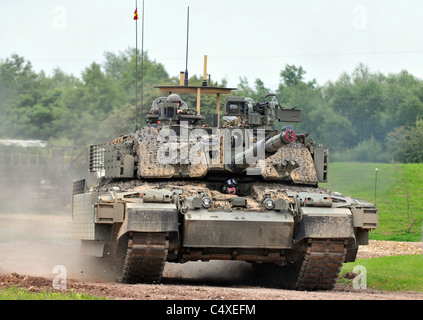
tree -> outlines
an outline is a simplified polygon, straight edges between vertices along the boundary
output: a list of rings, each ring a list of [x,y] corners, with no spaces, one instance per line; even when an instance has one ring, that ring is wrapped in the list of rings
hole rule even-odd
[[[383,75],[379,74],[372,74],[366,66],[360,64],[354,71],[352,76],[343,73],[335,83],[330,82],[325,89],[325,98],[335,112],[349,119],[353,124],[353,129],[345,142],[346,147],[351,148],[357,145],[362,141],[366,140],[373,136],[379,141],[383,140],[383,127],[380,116],[385,109],[386,105],[383,97],[385,83],[385,79]]]
[[[266,95],[272,93],[271,90],[265,87],[263,81],[258,78],[255,81],[255,89],[251,88],[246,77],[240,77],[240,82],[237,87],[236,95],[239,96],[251,98],[255,101],[257,102],[261,102]]]
[[[392,156],[394,161],[409,163],[419,163],[423,162],[423,119],[416,120],[415,126],[408,127],[406,126],[402,126],[398,127],[387,135],[387,147]]]
[[[135,102],[136,70],[135,49],[130,48],[117,54],[106,51],[104,64],[93,63],[84,70],[79,79],[56,68],[50,77],[43,72],[35,72],[30,62],[16,54],[0,61],[0,137],[62,141],[81,145],[109,141],[117,135],[124,134],[137,126],[146,125],[146,116],[150,110],[152,102],[162,94],[154,85],[178,85],[178,76],[170,77],[162,64],[150,59],[147,53],[144,54],[144,69],[141,71],[141,54],[137,52],[139,61],[138,84],[138,106]],[[335,81],[319,86],[315,80],[305,81],[306,72],[302,66],[288,65],[280,72],[280,84],[275,92],[284,107],[302,109],[302,122],[293,124],[296,132],[308,132],[311,138],[331,149],[331,154],[343,155],[345,159],[350,158],[371,160],[374,153],[374,161],[387,161],[387,150],[395,161],[414,162],[423,161],[420,153],[423,127],[422,121],[423,115],[423,80],[417,78],[406,71],[387,75],[373,72],[365,65],[359,64],[351,74],[344,73]],[[256,101],[261,101],[268,94],[273,92],[258,78],[251,87],[245,77],[241,77],[236,95],[252,98]],[[206,118],[206,122],[211,124],[216,105],[214,96],[202,95],[202,113]],[[194,109],[197,102],[195,96],[181,94],[182,98]],[[201,85],[202,76],[192,75],[189,80],[191,85]],[[225,86],[225,79],[221,84],[213,81],[212,86]],[[141,99],[141,74],[143,81],[143,99]]]
[[[2,116],[0,118],[0,135],[11,137],[25,137],[35,131],[34,124],[31,122],[30,113],[37,113],[31,108],[37,104],[42,96],[42,82],[45,77],[43,73],[38,74],[33,71],[32,64],[16,54],[12,54],[11,58],[0,62],[0,111]],[[41,138],[38,134],[33,138]]]
[[[303,82],[303,75],[306,73],[302,67],[297,67],[294,65],[286,65],[285,69],[281,71],[280,76],[281,77],[283,86],[292,88],[298,85]]]
[[[384,135],[385,135],[394,128],[400,126],[414,126],[416,119],[423,117],[423,82],[404,70],[397,74],[392,74],[387,76],[386,81],[386,87],[384,92],[386,109],[382,115],[382,123],[384,127]]]
[[[284,70],[280,71],[281,83],[280,87],[287,87],[292,88],[297,86],[301,84],[304,84],[312,88],[316,85],[316,80],[314,79],[311,81],[307,83],[304,82],[304,76],[306,73],[302,66],[297,67],[294,65],[286,65]]]

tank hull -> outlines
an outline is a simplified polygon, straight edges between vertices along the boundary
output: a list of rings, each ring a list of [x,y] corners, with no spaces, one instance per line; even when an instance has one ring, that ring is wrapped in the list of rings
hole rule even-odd
[[[112,180],[103,185],[103,190],[107,186],[107,192],[82,192],[73,194],[73,236],[82,240],[83,254],[100,257],[111,257],[118,272],[117,279],[123,282],[160,282],[165,262],[184,263],[188,261],[233,260],[252,262],[264,271],[270,268],[274,274],[275,283],[282,287],[308,290],[327,289],[334,285],[343,262],[354,261],[359,245],[368,243],[368,231],[377,227],[377,210],[371,204],[347,197],[334,196],[325,189],[316,187],[301,187],[277,183],[263,182],[248,196],[226,195],[200,181],[175,180],[164,182],[151,182]],[[316,275],[323,269],[303,265],[311,260],[316,260],[315,264],[331,264],[333,268],[325,273],[328,281],[316,283],[310,280],[322,277]],[[260,200],[265,191],[274,199],[282,199],[272,209],[266,208]],[[206,194],[212,199],[213,205],[205,209],[200,196]]]

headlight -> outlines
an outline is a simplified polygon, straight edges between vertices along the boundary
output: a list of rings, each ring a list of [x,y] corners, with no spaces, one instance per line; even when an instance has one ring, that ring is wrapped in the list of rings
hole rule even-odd
[[[270,198],[268,198],[264,200],[263,203],[266,209],[270,210],[274,208],[275,204],[273,200]]]
[[[204,208],[208,208],[212,206],[213,203],[211,198],[207,197],[203,197],[202,200],[202,204]]]

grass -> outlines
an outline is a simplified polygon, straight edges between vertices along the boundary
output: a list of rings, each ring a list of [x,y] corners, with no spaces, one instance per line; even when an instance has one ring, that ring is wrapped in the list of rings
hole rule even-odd
[[[379,211],[379,228],[370,233],[370,239],[376,240],[411,241],[415,242],[422,241],[423,209],[423,164],[400,164],[343,162],[329,164],[329,182],[320,185],[343,194],[369,201],[376,204]],[[377,173],[377,184],[376,181],[376,168],[378,168]],[[375,193],[375,184],[377,187]]]
[[[344,278],[347,272],[353,272],[354,266],[361,266],[365,267],[367,289],[371,289],[389,291],[404,291],[423,292],[423,255],[410,255],[408,256],[395,256],[366,259],[358,259],[353,263],[346,263],[341,270],[339,283],[348,284],[353,284],[353,280]]]
[[[77,293],[71,290],[67,293],[47,292],[48,291],[38,292],[31,292],[19,287],[15,286],[8,287],[10,288],[0,290],[0,300],[104,300],[106,299],[85,294]]]

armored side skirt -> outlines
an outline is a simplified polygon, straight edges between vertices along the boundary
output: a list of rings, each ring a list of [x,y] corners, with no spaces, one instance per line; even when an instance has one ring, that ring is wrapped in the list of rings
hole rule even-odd
[[[283,249],[292,247],[292,237],[294,225],[293,217],[289,213],[265,212],[257,212],[239,211],[223,212],[219,211],[215,212],[204,210],[198,210],[185,213],[183,247],[204,248],[210,247],[217,248],[258,248]]]

